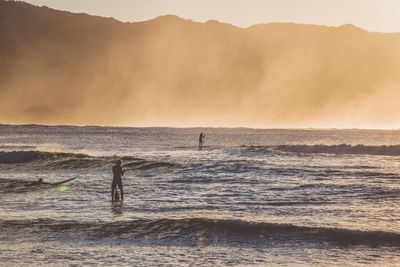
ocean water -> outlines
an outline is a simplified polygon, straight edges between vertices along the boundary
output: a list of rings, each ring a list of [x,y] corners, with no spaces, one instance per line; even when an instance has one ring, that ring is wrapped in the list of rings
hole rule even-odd
[[[14,266],[58,265],[63,266],[237,266],[400,266],[400,131],[378,130],[257,129],[193,128],[140,128],[0,125],[0,266]],[[120,158],[126,173],[122,178],[126,200],[121,204],[111,202],[112,165]],[[205,132],[205,147],[200,151],[197,145],[200,132]],[[62,185],[51,184],[71,178],[76,178]],[[40,178],[46,183],[39,186],[34,183]]]

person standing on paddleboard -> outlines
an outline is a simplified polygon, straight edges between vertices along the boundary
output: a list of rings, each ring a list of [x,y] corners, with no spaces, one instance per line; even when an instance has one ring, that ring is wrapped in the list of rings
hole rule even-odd
[[[121,176],[124,175],[125,170],[122,170],[121,164],[121,160],[117,160],[116,165],[115,164],[112,168],[113,174],[112,188],[111,193],[112,197],[112,201],[114,201],[114,192],[116,188],[117,184],[119,188],[121,195],[121,200],[123,200],[123,188]]]
[[[199,138],[199,150],[201,150],[203,146],[203,142],[205,135],[204,136],[203,132],[201,132]]]

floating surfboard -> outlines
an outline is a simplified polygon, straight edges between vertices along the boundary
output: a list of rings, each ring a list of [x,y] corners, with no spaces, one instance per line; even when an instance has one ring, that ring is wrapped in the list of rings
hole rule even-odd
[[[72,178],[62,181],[54,183],[51,183],[51,185],[59,185],[73,180],[77,178],[75,177],[73,178]]]

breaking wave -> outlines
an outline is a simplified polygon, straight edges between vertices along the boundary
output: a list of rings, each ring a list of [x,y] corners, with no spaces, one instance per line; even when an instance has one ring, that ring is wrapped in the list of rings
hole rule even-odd
[[[360,145],[350,145],[346,144],[334,145],[282,145],[278,146],[248,147],[249,150],[258,152],[261,151],[269,152],[274,151],[290,152],[299,153],[316,153],[339,154],[345,154],[368,155],[396,156],[400,156],[400,145],[393,145],[371,146],[359,144]]]
[[[34,151],[0,151],[0,165],[5,164],[9,165],[16,164],[29,164],[29,168],[34,169],[45,169],[49,170],[68,169],[107,169],[114,164],[117,158],[123,160],[123,167],[128,170],[146,170],[160,168],[171,168],[180,167],[177,164],[169,162],[161,162],[148,160],[132,156],[110,157],[97,157],[79,153],[52,152]]]
[[[45,160],[49,160],[67,158],[71,159],[72,158],[88,158],[89,156],[84,154],[64,153],[51,152],[31,151],[0,151],[0,163],[12,164],[19,163],[26,163],[34,161]]]
[[[0,227],[4,230],[23,230],[35,232],[42,234],[46,232],[63,232],[61,233],[83,234],[94,237],[109,237],[116,236],[130,238],[141,237],[163,239],[192,239],[199,236],[213,242],[217,239],[221,241],[226,240],[239,239],[245,242],[263,241],[268,242],[272,240],[277,241],[287,241],[294,240],[310,242],[329,242],[347,245],[390,246],[400,246],[400,233],[381,231],[366,231],[336,228],[313,227],[299,226],[287,224],[251,222],[240,220],[230,220],[199,218],[188,218],[186,219],[141,219],[129,221],[113,222],[90,222],[66,221],[57,221],[49,219],[42,219],[26,221],[20,221],[10,220],[0,221]]]

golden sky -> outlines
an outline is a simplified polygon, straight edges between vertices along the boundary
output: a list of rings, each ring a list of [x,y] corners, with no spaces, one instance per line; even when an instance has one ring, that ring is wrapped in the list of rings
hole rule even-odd
[[[394,0],[112,0],[27,0],[25,1],[40,6],[44,5],[55,9],[81,13],[85,13],[107,17],[112,17],[118,20],[132,22],[148,20],[161,15],[172,14],[188,19],[201,22],[216,20],[242,27],[247,27],[254,24],[276,22],[290,22],[334,26],[338,26],[349,23],[370,31],[389,32],[400,32],[400,0]]]

